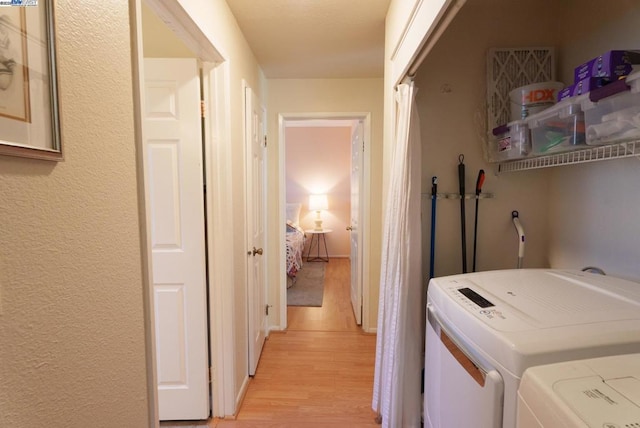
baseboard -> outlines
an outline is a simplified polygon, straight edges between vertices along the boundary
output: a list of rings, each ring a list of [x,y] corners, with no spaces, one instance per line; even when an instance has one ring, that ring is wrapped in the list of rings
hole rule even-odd
[[[370,328],[366,330],[365,333],[370,334],[377,334],[377,328]]]
[[[272,333],[285,333],[286,331],[286,329],[281,326],[272,326],[268,328],[268,330],[267,334],[269,335]]]
[[[245,376],[245,377],[240,390],[237,396],[236,400],[235,413],[232,417],[236,418],[235,417],[238,413],[240,409],[246,395],[250,381],[250,377],[249,376]]]

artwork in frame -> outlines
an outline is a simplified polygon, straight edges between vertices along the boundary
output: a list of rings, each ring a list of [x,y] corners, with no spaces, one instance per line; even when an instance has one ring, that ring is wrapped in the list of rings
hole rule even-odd
[[[50,160],[62,160],[62,153],[58,105],[53,6],[53,0],[43,0],[26,2],[13,0],[11,6],[0,0],[0,155],[8,155]],[[29,3],[29,7],[15,4]]]
[[[26,21],[24,8],[12,7],[3,9],[0,15],[0,116],[28,122],[30,118],[28,79],[28,63],[25,33]]]

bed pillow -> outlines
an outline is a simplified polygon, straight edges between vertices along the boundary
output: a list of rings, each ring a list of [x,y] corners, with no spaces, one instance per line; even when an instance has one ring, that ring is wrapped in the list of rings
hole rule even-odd
[[[299,219],[301,207],[301,203],[287,203],[286,206],[286,220],[296,226],[299,224]]]
[[[289,221],[287,221],[286,226],[286,233],[288,234],[293,232],[297,232],[303,234],[305,233],[299,225],[295,225]]]

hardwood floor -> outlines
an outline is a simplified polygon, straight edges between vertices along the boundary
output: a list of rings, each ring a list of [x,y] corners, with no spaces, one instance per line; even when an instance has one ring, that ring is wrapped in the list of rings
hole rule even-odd
[[[209,427],[233,428],[256,427],[368,427],[379,426],[374,422],[375,414],[371,408],[376,339],[375,335],[364,334],[355,322],[349,298],[350,268],[348,259],[331,259],[325,269],[325,285],[323,306],[319,308],[303,307],[288,307],[288,331],[272,333],[265,344],[255,377],[251,381],[236,420],[209,420]]]
[[[326,263],[324,289],[323,307],[306,307],[288,306],[287,311],[288,331],[319,331],[360,332],[361,328],[356,325],[350,298],[350,263],[348,258],[335,258]]]

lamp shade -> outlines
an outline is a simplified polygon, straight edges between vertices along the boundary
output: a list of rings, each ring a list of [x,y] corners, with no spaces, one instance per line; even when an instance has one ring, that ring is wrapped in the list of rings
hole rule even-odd
[[[313,211],[328,210],[328,200],[326,194],[313,194],[309,196],[309,210]]]

